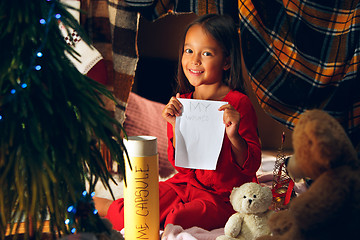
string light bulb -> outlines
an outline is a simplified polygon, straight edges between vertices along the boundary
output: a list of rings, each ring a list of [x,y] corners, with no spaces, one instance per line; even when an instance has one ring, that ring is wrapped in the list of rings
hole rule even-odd
[[[68,207],[67,211],[70,212],[72,212],[74,210],[74,206],[69,206],[71,207]]]
[[[34,70],[39,71],[43,68],[42,67],[41,65],[35,65],[35,66],[32,64],[35,60],[35,56],[37,57],[39,58],[43,57],[42,49],[44,48],[46,42],[48,31],[48,26],[50,22],[52,17],[56,17],[54,18],[59,19],[62,17],[60,13],[55,13],[57,14],[53,15],[54,4],[51,5],[51,6],[47,20],[44,18],[39,19],[39,23],[43,25],[46,25],[45,35],[45,39],[44,41],[36,52],[36,53],[31,62],[30,69],[36,69]],[[26,83],[22,83],[18,82],[23,89],[27,87],[28,86]],[[9,92],[12,94],[15,94],[17,90],[13,89]],[[53,0],[46,0],[47,2],[51,2]],[[26,76],[28,74],[27,72]]]

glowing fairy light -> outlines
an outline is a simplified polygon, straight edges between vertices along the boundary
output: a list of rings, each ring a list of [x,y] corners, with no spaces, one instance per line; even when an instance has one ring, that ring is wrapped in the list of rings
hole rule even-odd
[[[42,51],[45,45],[47,40],[47,36],[49,32],[49,22],[50,24],[52,18],[60,19],[62,16],[58,13],[54,15],[53,10],[55,5],[53,3],[50,8],[47,19],[43,18],[39,19],[39,23],[43,25],[45,25],[45,35],[44,40],[39,48],[36,51],[34,56],[33,54],[31,61],[29,69],[26,73],[24,78],[26,79],[30,71],[34,69],[39,72],[42,68],[42,66],[38,64],[34,64],[36,57],[39,58],[43,57],[44,55]],[[21,86],[20,87],[24,89],[28,87],[28,84],[24,83],[21,83],[20,77],[17,83]],[[13,95],[18,92],[14,89],[11,89],[10,92]],[[52,2],[52,0],[45,0],[48,2]],[[1,116],[0,121],[2,118]]]
[[[74,210],[74,206],[69,206],[71,207],[68,207],[67,211],[70,212],[72,212]]]

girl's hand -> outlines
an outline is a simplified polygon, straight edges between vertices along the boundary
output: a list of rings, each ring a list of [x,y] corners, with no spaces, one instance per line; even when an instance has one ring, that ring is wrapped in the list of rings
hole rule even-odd
[[[171,98],[169,102],[165,107],[163,110],[162,115],[163,118],[173,126],[175,126],[176,118],[176,116],[180,116],[181,112],[182,105],[178,99],[176,99],[180,97],[180,95],[178,92],[175,97],[171,97]]]
[[[239,130],[240,118],[240,114],[234,107],[229,104],[228,104],[221,106],[219,109],[219,111],[224,111],[223,117],[223,121],[225,125],[225,127],[226,133],[229,138],[230,139],[237,138],[239,137],[238,128]]]
[[[223,119],[225,126],[226,133],[232,145],[232,150],[233,156],[238,165],[242,168],[247,158],[247,145],[246,141],[242,138],[238,132],[240,123],[240,113],[233,107],[229,104],[227,104],[222,106],[218,109],[221,111],[224,111]]]

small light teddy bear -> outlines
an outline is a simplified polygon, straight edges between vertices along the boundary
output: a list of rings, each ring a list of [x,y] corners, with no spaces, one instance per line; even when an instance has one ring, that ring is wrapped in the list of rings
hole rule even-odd
[[[255,239],[258,237],[270,234],[270,230],[267,224],[268,218],[274,212],[268,209],[271,205],[273,197],[270,188],[253,182],[243,184],[239,187],[233,189],[230,196],[230,201],[233,207],[236,212],[229,218],[225,226],[224,231],[225,235],[217,237],[216,240],[232,240],[236,239],[249,240]]]

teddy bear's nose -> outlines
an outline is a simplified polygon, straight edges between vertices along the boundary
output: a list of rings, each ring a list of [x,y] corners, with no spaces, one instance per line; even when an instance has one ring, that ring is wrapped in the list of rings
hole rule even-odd
[[[249,201],[249,204],[251,204],[253,200],[251,199],[247,200]]]

